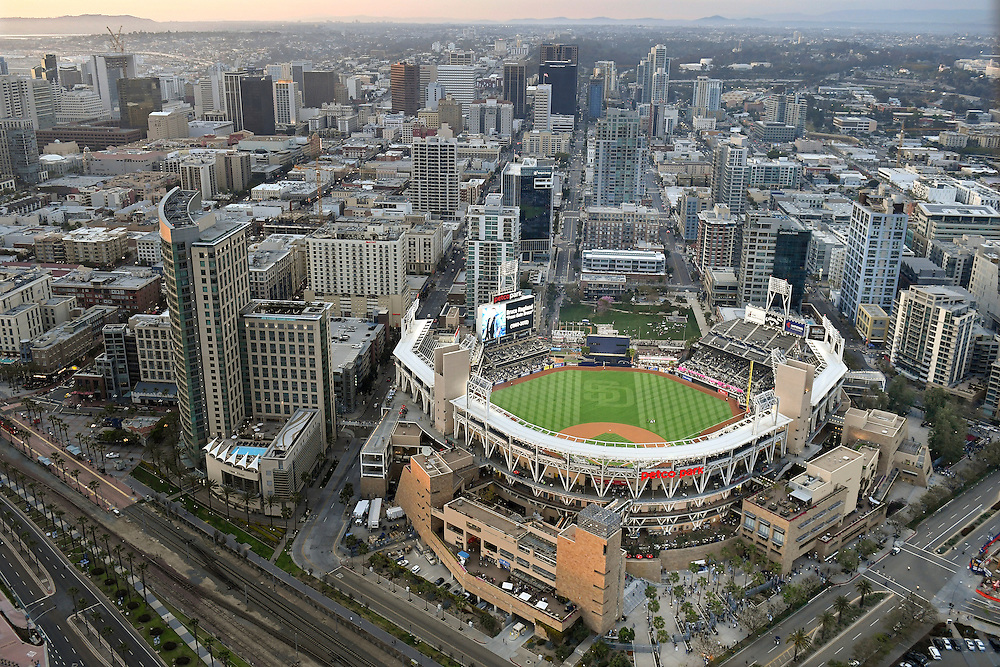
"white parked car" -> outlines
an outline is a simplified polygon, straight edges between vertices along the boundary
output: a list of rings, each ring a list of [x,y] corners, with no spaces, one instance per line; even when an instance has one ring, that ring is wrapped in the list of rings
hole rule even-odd
[[[114,452],[110,452],[105,455],[107,459],[111,459],[120,458],[120,453]]]

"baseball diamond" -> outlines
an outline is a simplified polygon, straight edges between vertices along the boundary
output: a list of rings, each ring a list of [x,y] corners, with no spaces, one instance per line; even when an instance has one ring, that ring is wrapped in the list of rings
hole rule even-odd
[[[492,392],[492,403],[529,423],[554,431],[611,441],[649,442],[657,440],[672,441],[696,436],[739,413],[738,407],[712,390],[702,388],[664,373],[644,370],[590,367],[571,367],[539,373],[500,385]],[[589,432],[586,425],[600,425]],[[615,429],[617,423],[625,428]]]

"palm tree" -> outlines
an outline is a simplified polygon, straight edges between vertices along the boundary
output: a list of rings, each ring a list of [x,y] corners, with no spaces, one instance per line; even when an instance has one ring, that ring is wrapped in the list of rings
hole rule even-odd
[[[212,498],[214,493],[221,487],[220,481],[207,477],[205,479],[204,485],[208,492],[208,499],[209,507],[210,511],[213,511],[212,504]]]
[[[246,512],[248,527],[250,523],[249,508],[250,501],[254,498],[253,492],[248,491],[243,491],[240,493],[240,497],[244,504]]]
[[[833,604],[834,608],[837,612],[838,616],[838,625],[842,623],[842,614],[851,608],[850,600],[845,596],[841,595],[836,598]]]
[[[229,485],[223,484],[221,490],[226,503],[227,516],[227,520],[231,520],[230,511],[230,497],[236,493],[236,489]]]
[[[222,646],[219,650],[219,655],[220,659],[225,667],[229,667],[230,657],[230,650]]]
[[[59,469],[64,460],[59,452],[55,452],[51,455],[50,459],[54,466]]]
[[[856,585],[856,588],[860,594],[859,607],[863,607],[866,596],[872,593],[874,588],[871,582],[867,579],[861,578]]]
[[[214,655],[213,650],[214,646],[214,641],[211,636],[206,636],[204,641],[205,647],[210,657],[212,667],[214,667]]]
[[[794,647],[793,660],[794,662],[797,658],[798,651],[807,648],[811,643],[811,639],[803,628],[799,628],[786,638],[786,643],[791,643]]]
[[[198,634],[198,628],[200,624],[200,620],[196,617],[190,620],[195,641],[196,645],[196,649],[195,653],[200,661],[200,654]]]
[[[78,468],[74,468],[70,473],[70,476],[73,477],[78,488],[80,488],[79,481],[79,477],[82,471]]]
[[[279,502],[276,494],[270,493],[265,497],[264,501],[268,509],[268,513],[270,525],[273,529],[273,514],[271,511]]]
[[[73,603],[73,614],[75,615],[78,610],[78,601],[77,596],[80,591],[78,587],[74,586],[70,586],[67,590],[72,599]]]
[[[293,512],[292,508],[285,506],[282,507],[281,515],[284,521],[285,526],[286,530],[288,526],[288,520],[292,517]]]
[[[140,579],[142,583],[143,589],[143,601],[148,603],[148,590],[146,584],[145,578],[145,574],[149,566],[148,561],[145,560],[137,565],[137,568],[140,574]]]
[[[828,610],[822,613],[819,618],[822,630],[822,637],[825,642],[828,630],[835,626],[836,622],[836,618],[833,613]]]
[[[94,496],[94,500],[95,504],[99,504],[97,501],[97,490],[101,485],[98,480],[93,480],[87,484],[87,487],[93,492]]]
[[[102,554],[102,560],[105,564],[105,569],[109,578],[111,575],[111,569],[113,565],[112,553],[109,544],[109,540],[110,536],[109,533],[104,532],[101,537],[105,545],[105,550]],[[106,555],[107,561],[104,560]]]

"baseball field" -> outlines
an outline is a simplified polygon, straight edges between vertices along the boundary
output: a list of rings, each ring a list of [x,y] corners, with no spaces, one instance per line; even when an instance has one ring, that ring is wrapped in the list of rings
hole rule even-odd
[[[734,406],[715,392],[703,389],[661,373],[629,369],[565,368],[541,373],[507,383],[494,390],[491,402],[527,422],[553,431],[611,442],[654,442],[678,440],[695,436],[735,415]]]

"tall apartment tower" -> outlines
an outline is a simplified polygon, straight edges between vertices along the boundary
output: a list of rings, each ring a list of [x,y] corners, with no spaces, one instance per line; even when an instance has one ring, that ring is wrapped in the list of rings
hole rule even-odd
[[[552,100],[552,86],[548,84],[540,84],[536,86],[532,104],[533,114],[533,129],[542,131],[551,130]]]
[[[281,80],[273,82],[274,120],[276,125],[293,125],[301,120],[301,96],[299,86],[294,80]]]
[[[667,55],[666,46],[659,44],[651,48],[647,57],[640,62],[637,68],[637,82],[640,86],[641,92],[639,100],[642,103],[666,102],[669,84],[670,59]]]
[[[52,54],[45,54],[42,58],[39,66],[32,69],[33,78],[43,79],[54,84],[59,84],[59,76],[58,59],[56,55]]]
[[[710,210],[706,210],[698,214],[698,226],[695,257],[695,263],[702,275],[713,269],[726,269],[739,267],[740,237],[740,229],[739,218],[732,215],[727,206],[717,204]]]
[[[598,121],[595,136],[595,204],[599,206],[616,205],[626,202],[639,202],[645,194],[644,174],[647,161],[647,140],[640,132],[640,120],[637,112],[620,109],[609,109],[604,118]]]
[[[189,458],[196,463],[200,458],[200,449],[211,437],[231,435],[247,415],[241,368],[238,317],[250,300],[247,245],[250,222],[217,219],[214,212],[202,213],[200,193],[173,188],[159,203],[159,220],[164,270],[164,294],[169,311],[173,336],[173,364],[177,386],[183,445]]]
[[[866,192],[861,192],[853,206],[848,234],[848,239],[839,305],[841,311],[853,324],[857,316],[859,306],[863,304],[876,304],[887,312],[891,312],[898,281],[900,264],[909,216],[904,212],[902,203],[891,199],[874,196]]]
[[[543,161],[541,165],[536,158],[527,158],[521,161],[510,162],[504,167],[501,177],[501,187],[504,206],[518,207],[520,211],[519,232],[521,240],[520,251],[524,259],[528,260],[537,255],[548,255],[551,249],[552,224],[554,205],[553,190],[555,178],[555,168],[551,161]]]
[[[31,122],[35,129],[47,129],[53,126],[56,120],[56,103],[53,84],[43,79],[34,79],[13,75],[0,75],[0,119],[25,119]]]
[[[539,60],[539,64],[557,61],[567,61],[574,65],[578,65],[578,45],[571,44],[551,43],[544,43],[540,45]]]
[[[698,76],[694,83],[691,106],[694,114],[702,114],[715,112],[721,110],[721,103],[722,81],[718,79],[711,79],[705,76]]]
[[[403,61],[392,64],[390,72],[390,88],[393,113],[403,113],[407,116],[415,116],[421,105],[422,98],[420,83],[420,65]]]
[[[792,286],[791,307],[797,310],[801,305],[807,273],[806,263],[811,232],[797,220],[784,216],[773,216],[763,213],[749,212],[743,225],[738,275],[740,304],[751,304],[767,308],[769,278],[773,276],[787,281]]]
[[[514,117],[518,119],[526,118],[526,69],[523,63],[505,63],[503,67],[503,78],[502,95],[504,100],[511,102],[514,106]]]
[[[615,61],[605,60],[607,61],[599,61],[595,62],[594,75],[604,79],[604,89],[605,101],[615,97],[618,85],[618,75]]]
[[[801,133],[804,128],[807,109],[807,103],[796,94],[774,94],[765,98],[764,105],[765,113],[764,118],[765,122],[780,123],[796,127],[797,132]]]
[[[515,290],[518,284],[518,264],[520,249],[520,211],[516,206],[503,206],[503,196],[499,192],[486,195],[485,204],[469,206],[466,215],[468,233],[467,276],[467,307],[470,313],[475,313],[478,305],[490,302],[494,293]]]
[[[966,291],[949,286],[914,286],[898,293],[887,341],[890,352],[890,362],[899,372],[916,381],[947,386],[953,386],[963,380],[967,373],[972,354],[973,329],[978,315]]]
[[[453,138],[440,135],[422,138],[414,138],[411,151],[412,165],[411,189],[414,212],[428,213],[448,218],[454,218],[459,207],[460,199],[460,180],[457,162],[457,141]]]
[[[748,149],[731,142],[725,142],[717,145],[713,152],[713,158],[711,186],[713,201],[727,206],[733,215],[740,216],[746,209],[746,192],[749,176],[749,168],[747,163]]]
[[[35,128],[30,120],[21,118],[0,118],[0,175],[14,175],[21,184],[32,185],[39,182],[41,168]]]

